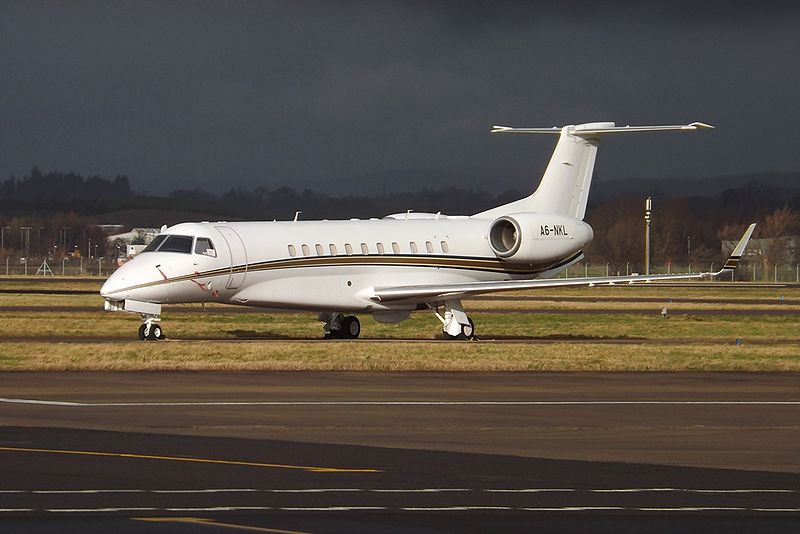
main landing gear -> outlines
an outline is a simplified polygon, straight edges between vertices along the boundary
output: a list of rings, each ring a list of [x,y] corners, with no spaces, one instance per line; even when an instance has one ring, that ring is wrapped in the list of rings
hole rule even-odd
[[[160,317],[142,314],[143,324],[140,325],[138,332],[140,340],[152,341],[165,339],[164,333],[158,321],[160,321]]]
[[[319,320],[325,322],[324,331],[324,339],[356,339],[360,336],[361,327],[359,319],[355,316],[345,316],[341,313],[337,312],[326,312],[319,315]]]
[[[474,334],[475,329],[473,320],[464,313],[460,300],[453,300],[451,301],[446,301],[443,306],[443,313],[440,313],[439,306],[430,308],[434,311],[435,316],[442,322],[442,330],[444,334],[448,339],[457,340],[471,340],[475,338]]]

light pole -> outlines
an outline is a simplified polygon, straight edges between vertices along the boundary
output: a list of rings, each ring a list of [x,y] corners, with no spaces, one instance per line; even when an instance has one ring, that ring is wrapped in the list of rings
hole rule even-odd
[[[30,241],[30,230],[32,229],[31,225],[26,227],[20,227],[21,237],[21,247],[25,254],[24,259],[24,275],[27,276],[28,272],[29,255]]]
[[[645,205],[645,275],[650,275],[650,240],[651,220],[652,200],[651,196],[646,198]]]
[[[26,259],[29,254],[30,242],[30,230],[33,228],[30,226],[24,226],[20,228],[20,247],[25,254]]]
[[[10,226],[0,226],[0,250],[4,251],[4,230],[6,229],[10,229]]]
[[[71,227],[66,226],[60,228],[60,239],[62,254],[66,255],[67,249],[67,243],[69,240],[69,231]]]
[[[689,268],[689,273],[691,273],[691,235],[687,236],[687,257]]]

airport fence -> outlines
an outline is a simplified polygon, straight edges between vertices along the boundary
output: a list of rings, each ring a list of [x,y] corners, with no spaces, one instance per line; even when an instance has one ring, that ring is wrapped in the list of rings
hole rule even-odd
[[[0,275],[11,276],[89,276],[106,277],[122,264],[115,258],[94,258],[72,257],[59,258],[34,256],[27,258],[10,256],[0,256]],[[763,263],[750,262],[741,264],[739,268],[731,274],[720,277],[719,281],[738,281],[800,283],[800,264],[763,265]],[[644,270],[640,262],[627,262],[623,264],[594,264],[590,262],[581,262],[572,266],[557,276],[561,278],[578,277],[620,276],[639,274],[644,274]],[[651,274],[663,274],[713,272],[722,267],[718,262],[708,264],[672,264],[651,266]]]
[[[5,256],[0,258],[0,274],[7,276],[90,276],[105,277],[118,268],[116,259],[106,258],[97,258],[67,257],[63,258],[43,257],[23,257]]]

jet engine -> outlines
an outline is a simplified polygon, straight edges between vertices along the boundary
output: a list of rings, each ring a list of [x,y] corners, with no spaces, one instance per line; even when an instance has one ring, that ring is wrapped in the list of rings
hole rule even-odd
[[[489,245],[496,256],[504,260],[520,263],[534,263],[549,262],[576,253],[590,243],[593,237],[593,232],[590,226],[583,221],[563,215],[532,213],[519,213],[500,217],[491,223],[488,234]]]

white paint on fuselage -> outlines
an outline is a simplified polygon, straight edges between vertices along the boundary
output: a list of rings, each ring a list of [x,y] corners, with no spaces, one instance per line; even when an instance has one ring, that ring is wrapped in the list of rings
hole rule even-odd
[[[104,297],[117,300],[130,299],[161,303],[219,302],[291,310],[369,312],[385,310],[411,310],[417,306],[412,303],[379,304],[370,299],[374,287],[403,285],[448,284],[530,278],[534,263],[502,263],[523,271],[528,264],[527,274],[480,269],[471,260],[494,262],[495,269],[501,264],[489,246],[487,235],[493,219],[461,217],[443,218],[328,221],[182,223],[169,228],[163,233],[211,238],[216,249],[217,257],[169,252],[148,252],[135,257],[111,276],[100,292]],[[541,260],[554,261],[579,251],[586,245],[587,238],[573,239],[575,234],[592,236],[580,230],[586,223],[571,218],[574,230],[570,236],[561,239],[550,236],[537,244]],[[231,253],[219,229],[222,225],[233,229],[245,245],[247,270],[243,278],[239,272],[237,288],[228,288]],[[346,257],[350,263],[305,266],[299,260],[320,260]],[[418,265],[417,259],[444,258],[443,263],[465,261],[456,268],[451,265]],[[267,262],[296,260],[292,267],[264,268]],[[539,238],[537,227],[524,229],[533,238]],[[541,214],[543,224],[553,220],[554,215]],[[390,265],[394,256],[402,265]],[[368,255],[363,255],[362,244],[367,245]],[[295,256],[290,256],[290,245],[294,248]],[[235,261],[233,268],[243,267]],[[171,283],[156,283],[165,279]]]

